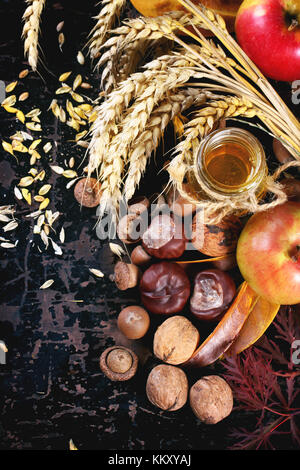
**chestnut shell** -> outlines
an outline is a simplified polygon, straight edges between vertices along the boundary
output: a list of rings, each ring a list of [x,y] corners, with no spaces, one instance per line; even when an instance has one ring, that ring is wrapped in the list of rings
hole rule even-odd
[[[206,321],[216,321],[220,320],[223,315],[232,301],[235,295],[236,291],[236,287],[234,282],[230,275],[220,270],[216,269],[210,269],[208,270],[202,271],[197,274],[194,280],[194,291],[192,296],[190,300],[190,309],[193,315],[195,315],[198,319]],[[217,291],[217,289],[222,289],[222,302],[219,307],[204,309],[197,305],[197,300],[195,300],[197,288],[197,283],[206,279],[213,281]]]
[[[146,270],[142,276],[140,283],[140,290],[142,302],[149,311],[156,314],[169,314],[176,313],[182,310],[188,300],[190,293],[190,282],[184,270],[180,266],[175,263],[164,261],[152,265]]]
[[[166,243],[162,246],[158,248],[153,248],[148,246],[143,237],[142,242],[143,247],[149,255],[153,256],[160,259],[171,259],[178,258],[182,255],[185,250],[186,244],[186,239],[184,235],[184,229],[182,225],[174,221],[172,217],[169,218],[175,225],[175,235]],[[161,217],[160,215],[155,217]]]

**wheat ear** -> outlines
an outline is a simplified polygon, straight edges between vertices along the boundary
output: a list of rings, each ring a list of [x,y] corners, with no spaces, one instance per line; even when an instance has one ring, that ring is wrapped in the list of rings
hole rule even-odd
[[[163,16],[154,18],[137,18],[125,21],[122,26],[111,31],[111,36],[103,45],[101,49],[106,50],[102,55],[97,64],[97,68],[104,66],[101,82],[104,89],[108,92],[112,90],[120,81],[125,79],[134,71],[136,66],[145,56],[145,52],[147,48],[154,47],[158,41],[168,44],[171,43],[168,37],[168,33],[178,30],[178,23],[182,26],[187,26],[190,22],[190,16],[185,13],[179,11],[175,11]],[[196,24],[203,26],[202,21]]]
[[[148,121],[145,130],[132,143],[132,149],[128,154],[129,167],[123,191],[124,198],[127,202],[134,194],[146,169],[147,162],[152,153],[156,150],[167,126],[174,118],[193,106],[197,106],[204,103],[210,95],[210,93],[202,93],[195,89],[191,88],[179,89],[171,92],[165,100],[156,108],[155,108]]]
[[[94,19],[97,20],[95,25],[90,33],[90,38],[88,42],[89,48],[89,53],[91,58],[93,59],[99,56],[101,47],[106,37],[107,33],[112,27],[116,20],[117,16],[119,16],[126,3],[126,0],[105,0],[101,3],[104,5],[100,12]]]
[[[28,5],[23,15],[24,26],[23,27],[22,36],[24,39],[24,54],[28,57],[28,61],[32,69],[32,70],[36,71],[37,67],[39,54],[38,49],[38,40],[40,24],[40,20],[43,9],[45,5],[45,0],[25,0]]]

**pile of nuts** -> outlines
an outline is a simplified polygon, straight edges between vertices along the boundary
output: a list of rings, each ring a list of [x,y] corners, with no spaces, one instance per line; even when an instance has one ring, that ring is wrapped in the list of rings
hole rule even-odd
[[[149,213],[150,201],[144,197],[133,200],[129,206],[128,213],[120,219],[117,231],[119,239],[128,246],[132,245],[130,262],[117,261],[114,271],[114,280],[120,291],[139,286],[141,305],[129,305],[120,312],[117,320],[118,328],[127,339],[136,340],[143,338],[149,330],[152,315],[168,316],[156,329],[153,339],[153,354],[163,363],[154,367],[147,378],[146,393],[149,400],[152,404],[165,411],[175,411],[183,407],[189,399],[191,409],[200,420],[208,424],[215,424],[230,414],[233,406],[233,398],[231,389],[224,379],[215,375],[206,376],[201,378],[189,388],[188,378],[185,371],[178,366],[185,367],[199,346],[200,340],[199,328],[185,315],[180,313],[188,306],[194,323],[209,322],[216,325],[228,309],[236,294],[236,286],[228,271],[236,265],[234,253],[242,224],[237,217],[229,218],[214,226],[197,223],[198,213],[194,214],[194,207],[186,209],[182,197],[177,196],[177,200],[169,198],[168,203],[160,199],[159,210],[153,214],[149,224]],[[101,370],[109,379],[124,381],[133,377],[137,369],[138,359],[135,353],[126,347],[116,345],[104,351],[100,359]],[[190,236],[194,249],[210,257],[225,255],[226,263],[216,265],[211,269],[198,270],[191,275],[187,269],[188,263],[178,262],[184,253],[188,242],[180,212],[191,217]],[[162,210],[166,206],[170,212]]]

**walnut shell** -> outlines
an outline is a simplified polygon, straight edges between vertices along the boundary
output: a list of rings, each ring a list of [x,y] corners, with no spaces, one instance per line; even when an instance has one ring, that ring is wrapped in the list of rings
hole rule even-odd
[[[186,362],[192,355],[198,346],[200,338],[199,332],[189,320],[182,316],[176,315],[165,320],[158,328],[154,336],[153,351],[156,356],[163,361],[169,364],[177,365]]]
[[[184,371],[176,367],[162,364],[164,365],[159,365],[153,368],[148,377],[146,387],[146,393],[149,400],[152,404],[166,411],[176,411],[185,405],[188,395],[188,381]]]
[[[193,218],[192,229],[192,243],[196,249],[205,255],[215,257],[224,255],[235,251],[240,233],[242,229],[242,224],[240,219],[235,216],[230,216],[226,217],[220,222],[216,224],[203,224],[201,213],[197,213]]]
[[[207,424],[215,424],[222,420],[231,413],[233,406],[233,396],[231,388],[223,378],[214,375],[204,377],[199,380],[191,387],[189,396],[190,400],[190,405],[195,415],[203,422]]]

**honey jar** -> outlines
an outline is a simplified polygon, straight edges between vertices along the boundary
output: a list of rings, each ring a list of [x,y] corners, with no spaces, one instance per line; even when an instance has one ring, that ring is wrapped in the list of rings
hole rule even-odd
[[[225,196],[238,197],[244,193],[251,191],[259,199],[265,194],[265,182],[268,172],[264,150],[258,139],[251,133],[241,128],[229,127],[229,128],[216,130],[207,136],[200,144],[199,150],[195,156],[193,168],[189,178],[192,191],[195,197],[199,200],[208,197],[205,193],[205,188]]]

